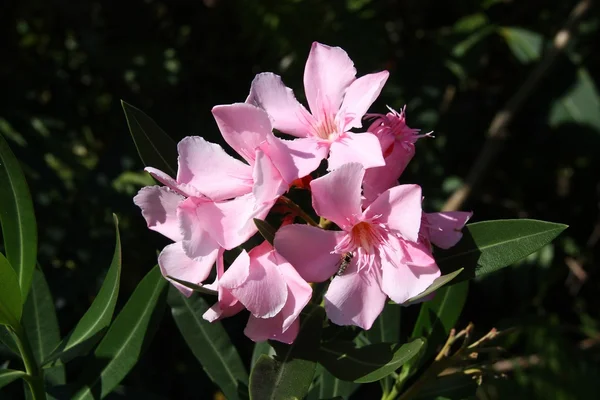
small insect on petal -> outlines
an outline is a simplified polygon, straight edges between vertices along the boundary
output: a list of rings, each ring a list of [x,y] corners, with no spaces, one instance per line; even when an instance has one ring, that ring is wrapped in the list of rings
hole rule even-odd
[[[347,252],[343,254],[339,263],[339,267],[336,276],[341,276],[344,272],[350,263],[353,257],[353,253],[349,252]]]

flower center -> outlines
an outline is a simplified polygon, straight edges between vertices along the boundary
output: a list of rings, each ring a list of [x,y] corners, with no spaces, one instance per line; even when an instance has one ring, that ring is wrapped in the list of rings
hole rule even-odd
[[[370,221],[362,221],[353,226],[351,229],[338,245],[334,249],[333,253],[341,254],[352,253],[356,261],[359,270],[365,267],[369,268],[379,263],[380,253],[379,249],[388,245],[388,232],[385,227],[369,220]]]
[[[315,128],[315,132],[317,137],[324,139],[334,141],[339,135],[339,128],[337,123],[333,117],[329,115],[325,115],[323,119],[319,122]]]

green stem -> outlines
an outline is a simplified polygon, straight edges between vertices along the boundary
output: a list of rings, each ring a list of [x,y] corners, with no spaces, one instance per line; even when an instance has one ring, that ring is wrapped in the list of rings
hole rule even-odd
[[[43,370],[38,366],[28,339],[22,328],[19,326],[12,329],[15,335],[18,348],[21,354],[27,375],[24,379],[28,383],[34,400],[47,400],[44,385]]]
[[[284,203],[292,210],[301,218],[309,224],[316,227],[319,227],[319,224],[309,215],[303,210],[300,206],[290,199],[284,196],[280,196],[280,201]]]

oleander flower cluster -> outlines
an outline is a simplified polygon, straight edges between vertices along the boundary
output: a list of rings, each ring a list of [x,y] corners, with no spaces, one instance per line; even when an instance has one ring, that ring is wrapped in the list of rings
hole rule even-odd
[[[278,74],[261,73],[254,78],[246,102],[215,106],[212,112],[224,140],[239,157],[232,157],[219,145],[197,136],[185,137],[178,145],[178,170],[175,178],[149,166],[146,170],[163,185],[142,188],[134,199],[149,227],[174,241],[162,250],[158,260],[163,275],[187,297],[194,291],[182,281],[202,286],[218,294],[218,300],[203,316],[208,322],[228,317],[246,309],[251,313],[244,333],[253,341],[276,340],[291,344],[298,334],[300,313],[313,296],[313,285],[327,284],[323,300],[329,320],[338,325],[354,325],[369,330],[389,299],[403,305],[427,289],[441,273],[432,254],[433,245],[448,249],[461,239],[461,230],[472,214],[465,212],[423,213],[422,208],[423,190],[416,184],[398,184],[398,180],[415,153],[415,142],[424,135],[407,126],[405,109],[384,114],[366,114],[389,78],[387,70],[358,77],[353,62],[342,48],[313,43],[304,70],[304,92],[308,108],[300,103]],[[275,238],[248,249],[248,240],[258,233],[255,219],[264,220],[268,217],[279,216]],[[310,191],[312,211],[303,210],[289,198],[292,191]],[[237,249],[237,258],[226,268],[224,252]],[[310,214],[319,216],[318,223]]]

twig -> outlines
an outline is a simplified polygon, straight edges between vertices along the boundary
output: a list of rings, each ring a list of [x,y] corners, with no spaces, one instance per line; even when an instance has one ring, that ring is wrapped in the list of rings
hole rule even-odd
[[[552,48],[548,51],[520,88],[508,101],[502,110],[497,113],[493,119],[488,130],[488,137],[481,152],[471,168],[464,184],[454,192],[444,205],[443,211],[452,211],[459,210],[471,194],[473,190],[479,183],[497,157],[508,134],[507,128],[525,101],[533,92],[553,64],[559,54],[562,53],[572,38],[576,27],[590,7],[593,0],[582,0],[572,10],[563,28],[555,35]]]

